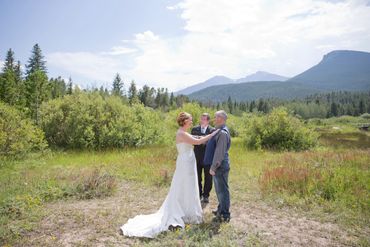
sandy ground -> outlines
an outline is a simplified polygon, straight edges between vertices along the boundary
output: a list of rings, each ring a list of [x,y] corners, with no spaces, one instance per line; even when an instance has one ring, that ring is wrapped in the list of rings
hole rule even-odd
[[[116,194],[109,198],[80,201],[60,201],[45,205],[45,216],[40,223],[34,230],[23,237],[19,246],[125,246],[140,245],[140,240],[125,237],[120,234],[119,228],[128,218],[136,215],[155,212],[160,206],[167,192],[167,188],[148,187],[143,188],[133,182],[123,182]],[[350,246],[353,241],[347,231],[336,224],[321,222],[301,216],[286,209],[271,208],[262,202],[238,202],[232,208],[232,219],[230,224],[240,232],[251,233],[260,237],[265,245],[272,246]],[[216,199],[213,194],[211,202],[204,210],[207,219],[211,217],[211,210],[216,207]]]

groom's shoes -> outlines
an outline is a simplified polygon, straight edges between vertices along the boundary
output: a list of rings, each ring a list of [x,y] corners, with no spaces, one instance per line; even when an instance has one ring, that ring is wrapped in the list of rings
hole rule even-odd
[[[220,215],[216,215],[212,220],[212,222],[219,223],[226,223],[230,222],[230,219],[232,218],[228,217],[224,217]]]
[[[209,202],[209,198],[207,197],[203,197],[201,201],[203,203],[208,204]]]

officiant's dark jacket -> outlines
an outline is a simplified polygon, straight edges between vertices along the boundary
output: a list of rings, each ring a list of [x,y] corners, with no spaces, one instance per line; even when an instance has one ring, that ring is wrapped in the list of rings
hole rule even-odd
[[[204,165],[203,159],[205,154],[206,144],[203,144],[199,145],[194,145],[194,151],[198,165]],[[201,131],[201,126],[199,125],[193,128],[192,127],[191,134],[193,135],[202,136],[207,135],[211,133],[216,129],[212,127],[208,125],[208,126],[204,134]]]

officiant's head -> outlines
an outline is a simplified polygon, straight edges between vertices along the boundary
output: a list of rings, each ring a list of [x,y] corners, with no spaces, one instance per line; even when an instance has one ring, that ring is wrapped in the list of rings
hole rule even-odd
[[[203,126],[208,126],[210,121],[210,117],[209,113],[203,113],[200,118],[200,125]]]
[[[191,127],[192,123],[193,123],[191,114],[190,114],[186,112],[180,112],[177,118],[177,122],[180,127],[182,127],[186,129]]]
[[[227,117],[227,113],[223,110],[220,110],[216,112],[215,115],[214,124],[215,122],[216,127],[218,127],[222,126],[226,124]]]

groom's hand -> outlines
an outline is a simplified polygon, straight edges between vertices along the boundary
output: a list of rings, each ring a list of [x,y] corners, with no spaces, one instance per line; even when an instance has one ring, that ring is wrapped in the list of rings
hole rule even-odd
[[[209,171],[210,175],[215,176],[215,172],[212,170]]]

